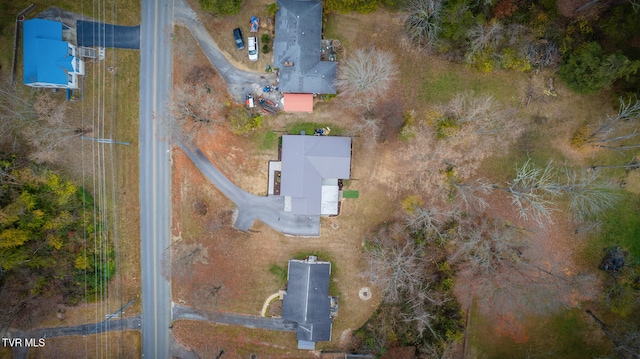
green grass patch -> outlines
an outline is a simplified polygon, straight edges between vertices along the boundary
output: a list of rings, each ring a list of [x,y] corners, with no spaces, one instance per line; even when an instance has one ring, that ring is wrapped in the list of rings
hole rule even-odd
[[[601,261],[605,254],[603,249],[618,246],[629,253],[635,261],[640,261],[640,215],[640,195],[627,193],[624,199],[614,208],[603,215],[602,220],[602,226],[599,232],[591,237],[585,251],[583,259],[595,265]]]
[[[345,37],[341,34],[338,28],[339,19],[340,15],[338,14],[323,14],[325,21],[324,26],[324,38],[329,39],[336,39],[340,41],[344,45],[348,47],[349,43]]]
[[[466,89],[464,82],[458,73],[454,71],[445,72],[434,74],[433,78],[426,79],[422,83],[422,87],[419,94],[419,98],[425,98],[435,102],[445,102],[454,97],[457,93],[462,92]]]
[[[483,176],[500,183],[510,181],[514,177],[516,165],[522,165],[529,157],[537,167],[545,167],[551,160],[557,166],[562,166],[564,159],[563,154],[558,150],[549,145],[550,137],[545,135],[543,130],[535,126],[523,134],[515,143],[511,145],[508,152],[503,156],[491,156],[484,159],[478,172]]]
[[[496,359],[505,359],[547,357],[571,359],[590,358],[606,355],[610,350],[610,346],[606,339],[594,333],[599,330],[581,309],[575,309],[567,310],[549,317],[528,317],[525,322],[525,330],[519,343],[511,338],[497,334],[487,319],[477,314],[477,310],[474,308],[468,332],[470,343],[477,356]]]
[[[279,284],[279,285],[284,286],[285,283],[286,285],[288,275],[286,267],[275,264],[272,264],[269,268],[269,272],[277,277]]]
[[[473,72],[458,65],[451,64],[448,71],[436,72],[432,72],[426,65],[422,73],[415,74],[416,69],[415,66],[407,67],[405,76],[420,76],[422,80],[418,95],[419,98],[432,102],[439,103],[447,102],[457,94],[466,91],[472,91],[477,94],[491,95],[501,101],[505,101],[510,100],[513,95],[513,88],[504,85],[507,83],[513,83],[515,77],[522,75],[504,71],[488,74],[481,74]]]
[[[287,134],[291,134],[295,135],[300,134],[303,130],[306,135],[313,135],[315,130],[319,128],[325,128],[329,127],[331,130],[329,135],[335,136],[339,136],[343,133],[343,129],[332,124],[309,122],[300,122],[296,123],[287,124],[285,127]]]
[[[356,199],[359,198],[359,191],[355,190],[344,190],[343,193],[343,198],[352,198]]]
[[[257,131],[252,134],[251,138],[252,138],[255,144],[258,149],[263,151],[276,150],[278,143],[278,134],[272,131]]]

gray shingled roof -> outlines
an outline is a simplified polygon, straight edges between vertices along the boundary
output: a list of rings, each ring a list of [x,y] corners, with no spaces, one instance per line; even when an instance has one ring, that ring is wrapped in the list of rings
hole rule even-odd
[[[274,42],[274,66],[279,68],[279,90],[283,92],[301,93],[336,94],[335,83],[337,63],[320,61],[320,57],[322,22],[322,5],[320,0],[277,0],[279,9],[276,13],[276,26]],[[291,62],[293,66],[285,66],[285,62]]]
[[[322,179],[346,179],[350,178],[351,156],[351,137],[283,135],[282,140],[282,157],[281,187],[280,196],[291,196],[291,211],[296,214],[311,215],[321,215]]]
[[[331,341],[332,319],[330,315],[330,299],[328,294],[331,266],[329,262],[312,262],[300,260],[290,260],[288,268],[288,279],[287,290],[283,300],[282,319],[298,323],[297,340],[305,342]]]

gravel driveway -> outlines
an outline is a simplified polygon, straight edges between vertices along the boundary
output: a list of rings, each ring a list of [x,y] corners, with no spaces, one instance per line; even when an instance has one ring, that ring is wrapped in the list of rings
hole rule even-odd
[[[186,27],[199,44],[206,56],[217,71],[225,80],[227,84],[229,93],[236,102],[240,103],[244,103],[246,94],[253,92],[275,82],[277,76],[273,73],[267,74],[244,71],[237,68],[230,64],[206,29],[197,15],[184,0],[174,0],[174,21]]]

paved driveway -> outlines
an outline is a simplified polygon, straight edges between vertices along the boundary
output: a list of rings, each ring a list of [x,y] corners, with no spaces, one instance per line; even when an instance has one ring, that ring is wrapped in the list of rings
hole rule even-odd
[[[195,149],[182,145],[181,147],[188,156],[205,176],[210,181],[222,192],[238,206],[233,225],[240,230],[247,232],[256,219],[260,220],[274,229],[282,233],[295,236],[319,236],[320,230],[320,216],[303,216],[284,211],[284,198],[280,196],[258,196],[245,192],[230,181],[221,173],[199,149]]]
[[[243,314],[219,312],[209,312],[185,306],[174,304],[172,310],[174,320],[182,319],[204,321],[221,324],[226,324],[242,326],[250,328],[257,328],[282,331],[295,331],[297,327],[296,323],[284,321],[282,318],[273,318],[247,315]]]
[[[136,49],[140,49],[140,26],[125,26],[115,25],[98,22],[78,20],[76,24],[77,38],[77,42],[78,46],[92,47],[93,46],[113,48]]]

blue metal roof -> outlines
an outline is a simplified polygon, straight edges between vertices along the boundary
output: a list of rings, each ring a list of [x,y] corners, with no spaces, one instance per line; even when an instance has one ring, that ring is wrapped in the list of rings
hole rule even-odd
[[[37,82],[62,85],[67,85],[68,81],[67,71],[73,71],[72,63],[73,57],[68,54],[68,43],[62,40],[62,23],[41,19],[33,19],[23,22],[23,31],[24,35],[23,40],[24,83],[29,84]]]

